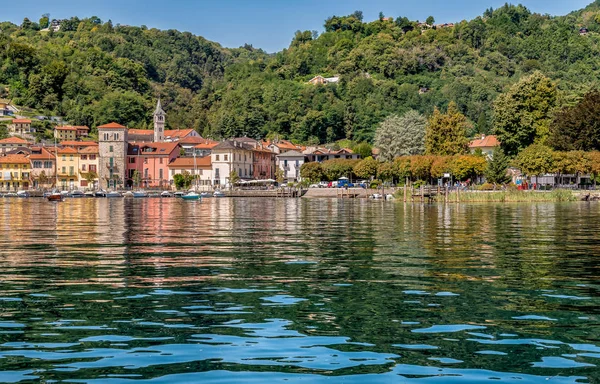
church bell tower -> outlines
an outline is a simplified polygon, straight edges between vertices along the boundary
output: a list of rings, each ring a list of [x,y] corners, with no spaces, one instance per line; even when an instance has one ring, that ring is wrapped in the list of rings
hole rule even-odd
[[[157,104],[156,109],[154,113],[154,142],[163,142],[164,140],[165,123],[166,115],[162,108],[160,99],[159,97]]]

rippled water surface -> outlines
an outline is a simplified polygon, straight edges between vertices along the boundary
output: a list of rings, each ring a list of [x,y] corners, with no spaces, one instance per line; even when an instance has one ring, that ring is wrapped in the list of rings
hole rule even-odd
[[[0,199],[0,382],[185,383],[195,382],[420,383],[488,382],[519,383],[600,383],[600,205],[591,203],[559,204],[427,206],[367,201],[233,199],[207,199],[200,203],[171,199],[76,199],[57,204],[37,199]]]

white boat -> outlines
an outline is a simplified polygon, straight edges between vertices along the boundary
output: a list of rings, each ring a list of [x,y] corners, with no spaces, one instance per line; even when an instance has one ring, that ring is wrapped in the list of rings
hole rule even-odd
[[[132,191],[128,191],[124,193],[123,196],[123,197],[128,198],[133,198],[134,196],[133,197],[133,193]]]
[[[71,192],[70,197],[75,198],[81,198],[85,197],[85,194],[82,192],[78,190],[75,190]]]
[[[173,197],[173,193],[172,193],[169,191],[163,191],[160,195],[160,197],[166,198],[170,198]]]
[[[374,194],[369,197],[375,200],[379,200],[383,198],[383,196],[381,194],[377,193]]]
[[[224,197],[225,195],[222,191],[218,190],[215,190],[215,192],[213,194],[214,197]]]
[[[200,195],[202,198],[209,198],[214,196],[210,193],[205,191],[203,192],[201,192]]]
[[[144,198],[148,197],[148,194],[144,191],[139,190],[141,191],[136,191],[132,192],[134,198]]]
[[[11,197],[18,197],[18,194],[14,192],[9,192],[5,194],[4,197],[10,198]]]
[[[92,191],[88,191],[84,193],[84,196],[87,197],[94,197],[95,195],[96,194]]]
[[[18,191],[17,193],[17,197],[21,198],[25,198],[29,197],[29,193],[26,191]]]
[[[391,194],[387,194],[385,197],[386,200],[389,201],[395,200],[395,197]]]
[[[185,195],[185,192],[179,191],[175,192],[173,195],[176,197],[181,197]]]

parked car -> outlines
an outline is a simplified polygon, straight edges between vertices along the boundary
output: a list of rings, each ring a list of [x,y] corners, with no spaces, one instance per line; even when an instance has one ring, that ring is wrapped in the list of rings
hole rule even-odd
[[[311,188],[320,188],[319,184],[312,184],[308,187]]]
[[[287,188],[288,186],[288,184],[287,183],[284,183],[280,184],[280,187],[283,188]]]
[[[350,182],[348,178],[343,177],[338,180],[336,187],[339,188],[353,188],[354,186],[354,184]]]
[[[322,181],[318,183],[319,188],[328,188],[330,183],[326,181]]]

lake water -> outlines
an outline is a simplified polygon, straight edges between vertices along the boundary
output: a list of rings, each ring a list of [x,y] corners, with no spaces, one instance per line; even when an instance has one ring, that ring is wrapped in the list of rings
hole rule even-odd
[[[185,383],[273,382],[334,383],[600,383],[600,203],[490,205],[416,205],[375,201],[223,199],[192,202],[175,199],[82,199],[51,203],[38,199],[0,199],[0,382]]]

